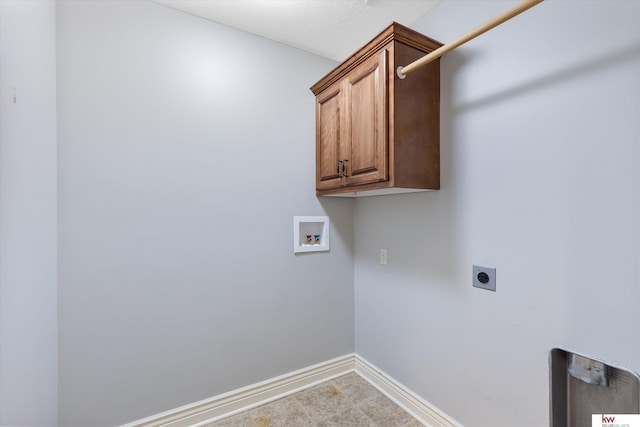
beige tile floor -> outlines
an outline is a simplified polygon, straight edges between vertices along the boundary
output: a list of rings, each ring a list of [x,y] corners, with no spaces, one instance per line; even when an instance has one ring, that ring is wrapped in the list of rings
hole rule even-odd
[[[207,425],[206,427],[323,427],[333,426],[348,427],[352,426],[375,427],[421,427],[421,424],[356,373],[351,373],[256,408]]]

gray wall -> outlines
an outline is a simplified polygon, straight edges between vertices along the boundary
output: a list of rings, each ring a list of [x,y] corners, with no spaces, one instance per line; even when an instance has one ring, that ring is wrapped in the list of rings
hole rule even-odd
[[[353,257],[352,202],[343,200],[317,200],[314,191],[314,98],[308,87],[335,66],[334,62],[149,2],[131,1],[90,2],[61,0],[58,5],[60,353],[60,426],[107,426],[127,422],[353,352]],[[292,253],[292,216],[326,214],[332,219],[331,252],[297,256]]]
[[[56,22],[53,1],[2,1],[1,6],[0,283],[0,425],[56,425],[56,195],[59,191],[59,426],[114,425],[166,410],[353,351],[355,306],[355,351],[466,425],[546,425],[548,410],[548,351],[555,345],[640,371],[639,265],[640,160],[640,28],[636,26],[640,3],[628,1],[549,1],[448,55],[442,61],[442,191],[432,193],[378,197],[356,200],[315,199],[313,188],[313,98],[307,88],[333,66],[332,62],[151,3],[58,1]],[[512,1],[446,1],[412,27],[446,42],[504,10]],[[332,217],[332,252],[294,257],[291,246],[291,216],[327,214]],[[498,293],[471,288],[471,264],[498,267]],[[58,148],[56,154],[54,36],[57,22]],[[377,264],[378,248],[389,249],[389,266]],[[18,104],[12,104],[11,87],[17,86]]]
[[[0,425],[49,427],[57,424],[57,314],[56,157],[56,127],[55,2],[51,0],[20,1],[2,0],[0,4],[0,369]]]
[[[640,372],[640,287],[638,281],[640,270],[640,78],[640,3],[632,1],[554,1],[550,0],[445,56],[442,61],[442,190],[434,193],[380,197],[358,200],[355,209],[356,352],[464,424],[471,426],[540,426],[548,424],[548,351],[555,346],[591,355]],[[446,1],[411,27],[445,42],[451,40],[510,7],[514,1]],[[471,264],[497,267],[497,293],[471,287]],[[388,267],[377,263],[378,248],[388,248]]]

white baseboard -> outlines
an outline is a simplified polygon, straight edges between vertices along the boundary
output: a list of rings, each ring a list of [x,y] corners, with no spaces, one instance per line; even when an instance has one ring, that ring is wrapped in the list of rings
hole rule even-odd
[[[242,388],[191,404],[126,424],[120,427],[200,427],[217,420],[264,404],[351,372],[356,372],[390,398],[426,426],[433,427],[461,427],[461,425],[356,354],[350,354]]]
[[[193,427],[203,425],[221,418],[253,408],[347,373],[354,371],[354,356],[352,354],[337,358],[274,378],[245,387],[191,404],[187,405],[121,426],[122,427]]]
[[[434,406],[380,370],[358,355],[354,355],[355,372],[377,388],[393,401],[426,426],[431,427],[462,427],[462,425]]]

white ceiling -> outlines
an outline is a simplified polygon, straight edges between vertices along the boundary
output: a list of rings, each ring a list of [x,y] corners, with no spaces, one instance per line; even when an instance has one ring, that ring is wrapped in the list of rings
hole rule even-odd
[[[394,21],[407,27],[443,0],[153,0],[159,3],[270,39],[341,62]]]

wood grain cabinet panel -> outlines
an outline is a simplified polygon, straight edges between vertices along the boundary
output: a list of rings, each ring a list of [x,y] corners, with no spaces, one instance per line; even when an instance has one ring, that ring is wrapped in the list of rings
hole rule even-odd
[[[380,53],[370,58],[359,66],[345,79],[346,87],[344,99],[346,100],[346,135],[343,141],[343,159],[346,163],[346,170],[344,176],[346,186],[351,186],[387,180],[388,176],[387,110],[387,50],[383,49]]]
[[[440,43],[394,22],[371,41],[313,86],[311,90],[316,96],[316,187],[318,196],[328,195],[357,196],[439,189],[439,60],[413,73],[405,79],[399,79],[394,72],[398,66],[405,65],[439,47]]]
[[[339,187],[342,181],[342,177],[339,163],[341,152],[340,146],[341,138],[341,97],[341,84],[335,84],[330,88],[317,97],[316,116],[316,139],[318,142],[316,145],[316,175],[317,189],[321,190]]]

